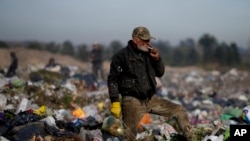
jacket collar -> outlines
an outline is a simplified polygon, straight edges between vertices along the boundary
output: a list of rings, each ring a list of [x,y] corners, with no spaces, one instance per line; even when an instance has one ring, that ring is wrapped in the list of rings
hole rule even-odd
[[[133,57],[142,61],[143,61],[142,57],[138,54],[142,54],[141,55],[145,54],[145,53],[137,49],[136,45],[134,44],[132,40],[128,41],[128,46],[127,47],[129,51],[130,52],[131,52]]]

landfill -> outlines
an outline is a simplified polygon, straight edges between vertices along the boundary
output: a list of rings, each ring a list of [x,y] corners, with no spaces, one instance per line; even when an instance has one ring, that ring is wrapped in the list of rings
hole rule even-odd
[[[114,118],[110,113],[110,103],[108,93],[107,82],[104,80],[94,80],[91,72],[80,70],[75,67],[68,67],[48,69],[31,66],[28,69],[19,71],[17,75],[10,78],[5,78],[0,72],[0,141],[121,141],[123,136],[124,128],[122,120]],[[232,68],[231,70],[221,72],[217,70],[205,71],[194,69],[190,69],[187,71],[174,71],[168,70],[162,78],[157,78],[157,92],[156,94],[177,103],[183,105],[186,109],[197,141],[230,141],[230,125],[241,124],[249,124],[248,120],[248,116],[245,111],[249,109],[250,81],[250,77],[248,72]],[[138,126],[137,140],[173,141],[186,140],[179,132],[175,120],[146,113]]]

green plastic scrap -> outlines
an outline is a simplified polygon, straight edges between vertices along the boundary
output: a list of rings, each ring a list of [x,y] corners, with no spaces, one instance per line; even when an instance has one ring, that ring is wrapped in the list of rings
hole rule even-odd
[[[18,88],[24,86],[25,83],[23,83],[25,82],[19,79],[16,79],[11,82],[11,83],[14,87]]]
[[[222,140],[226,141],[229,141],[230,135],[230,130],[231,129],[227,128],[223,135],[224,135],[224,139]]]
[[[224,114],[222,115],[221,115],[220,119],[224,121],[224,120],[228,120],[233,117],[232,115]]]
[[[230,108],[226,110],[224,114],[229,115],[231,115],[233,117],[237,117],[241,116],[242,112],[242,109],[236,108]]]

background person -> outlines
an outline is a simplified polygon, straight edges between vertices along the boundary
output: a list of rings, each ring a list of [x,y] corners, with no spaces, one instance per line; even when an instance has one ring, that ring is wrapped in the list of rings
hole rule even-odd
[[[55,61],[56,60],[52,57],[51,57],[45,67],[46,68],[52,68],[58,65]]]
[[[92,64],[92,71],[96,80],[98,80],[99,76],[99,72],[100,74],[100,78],[103,80],[105,80],[104,76],[103,65],[102,67],[103,63],[103,52],[98,42],[95,42],[92,47],[93,47],[90,53],[90,57],[89,58]]]
[[[16,70],[18,67],[18,58],[17,58],[15,53],[14,52],[10,52],[11,62],[8,68],[6,75],[6,77],[11,77],[15,75],[16,74]]]

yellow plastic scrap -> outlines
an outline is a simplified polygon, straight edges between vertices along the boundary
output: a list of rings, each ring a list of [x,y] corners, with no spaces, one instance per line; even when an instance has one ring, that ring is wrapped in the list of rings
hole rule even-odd
[[[35,114],[42,116],[46,114],[46,106],[42,105],[44,106],[42,106],[34,111]]]
[[[72,112],[72,115],[77,118],[84,118],[85,116],[85,114],[83,110],[79,107],[80,108],[78,108]]]
[[[104,103],[103,102],[99,102],[98,105],[97,105],[100,111],[103,111],[104,105]]]

